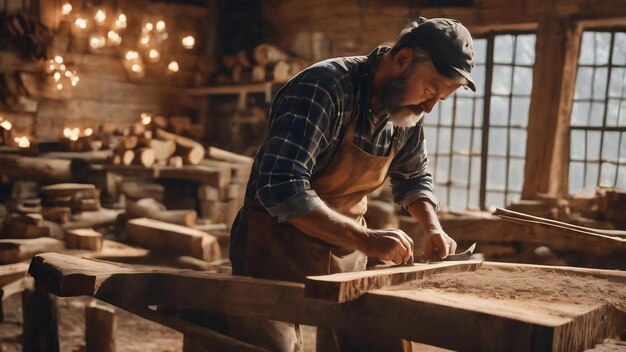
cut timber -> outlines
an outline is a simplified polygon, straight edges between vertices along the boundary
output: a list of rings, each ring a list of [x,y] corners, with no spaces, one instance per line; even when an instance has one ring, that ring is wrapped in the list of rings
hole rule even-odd
[[[25,276],[28,270],[28,262],[23,262],[21,263],[17,263],[6,265],[0,266],[0,287],[4,286],[21,278]]]
[[[155,153],[152,149],[146,148],[141,148],[134,151],[134,158],[132,162],[132,164],[136,165],[140,165],[146,167],[151,167],[155,162]]]
[[[177,168],[182,168],[184,164],[182,157],[178,156],[171,156],[167,161],[167,165],[170,166]]]
[[[96,211],[88,211],[73,215],[71,221],[62,225],[62,229],[66,230],[80,228],[93,228],[110,225],[114,224],[119,214],[123,212],[123,210],[119,210],[107,209],[103,208]]]
[[[102,249],[103,241],[103,236],[101,233],[97,232],[90,228],[86,229],[76,229],[68,230],[65,234],[65,242],[66,248],[71,249],[81,249],[93,251],[99,251]]]
[[[251,77],[251,78],[253,82],[262,82],[266,80],[267,76],[267,74],[265,66],[261,65],[255,65],[252,70]]]
[[[207,148],[206,153],[208,158],[236,163],[243,163],[248,164],[253,162],[253,159],[249,157],[231,152],[211,146]]]
[[[135,202],[128,202],[126,208],[126,212],[130,219],[145,217],[154,219],[169,223],[181,225],[190,227],[196,225],[197,214],[195,210],[167,210],[164,205],[151,198],[145,198]]]
[[[49,236],[51,230],[43,224],[43,219],[40,214],[28,214],[24,215],[16,214],[12,214],[6,219],[2,229],[2,238],[30,239]]]
[[[41,213],[43,218],[47,220],[52,221],[63,224],[69,221],[71,217],[71,208],[67,207],[43,207]]]
[[[204,158],[205,152],[204,147],[199,143],[189,138],[183,137],[166,131],[161,129],[156,129],[156,138],[174,141],[176,144],[176,155],[181,156],[185,164],[189,164],[196,165]]]
[[[86,351],[101,352],[115,352],[115,337],[116,321],[115,310],[111,307],[100,304],[94,300],[85,309],[85,345]]]
[[[191,227],[195,226],[197,218],[197,212],[194,210],[166,210],[154,214],[150,217],[153,219],[173,224],[182,225],[182,226]]]
[[[59,345],[57,325],[57,317],[56,298],[40,289],[38,289],[36,284],[33,290],[24,290],[22,293],[22,316],[23,320],[22,350],[26,352],[44,351],[55,352],[60,351]]]
[[[135,159],[135,152],[132,150],[124,150],[121,156],[121,164],[124,165],[130,165],[132,164],[134,159]]]
[[[480,268],[482,262],[476,261],[469,261],[465,262],[455,262],[432,264],[415,264],[412,266],[402,266],[362,271],[319,276],[310,276],[305,279],[305,294],[309,297],[316,298],[339,303],[349,301],[358,298],[369,291],[400,284],[420,279],[441,273],[474,271]]]
[[[262,65],[287,59],[288,55],[284,51],[280,49],[275,46],[268,44],[261,44],[256,47],[254,51],[254,58],[257,63]]]
[[[99,197],[99,193],[96,188],[93,184],[64,183],[59,184],[55,184],[41,187],[41,193],[42,197],[47,198],[52,198],[73,197],[79,194],[79,198],[95,198]]]
[[[42,238],[28,239],[4,239],[0,240],[0,264],[8,264],[17,263],[29,259],[36,254],[47,252],[62,251],[65,247],[62,241],[53,238],[41,237]]]
[[[515,303],[510,300],[458,299],[458,295],[435,292],[422,293],[423,290],[394,291],[374,290],[362,296],[359,300],[338,304],[305,297],[302,284],[198,272],[152,272],[121,267],[112,263],[97,262],[55,253],[47,253],[34,257],[29,272],[46,290],[60,296],[90,295],[102,299],[143,306],[169,304],[174,306],[263,319],[268,319],[329,328],[352,326],[356,329],[374,329],[378,333],[454,350],[473,351],[576,351],[591,347],[599,340],[620,333],[626,326],[625,315],[606,302],[605,297],[586,297],[599,300],[591,304],[578,304],[576,298],[554,304],[538,299],[525,304]],[[155,290],[154,287],[167,287],[167,290]]]
[[[69,182],[74,179],[71,170],[71,160],[67,160],[35,157],[29,157],[10,155],[0,155],[0,174],[4,174],[12,180],[33,181],[40,181],[48,183],[59,182]]]
[[[192,125],[191,117],[187,116],[171,116],[169,119],[169,125],[175,134],[181,134],[190,129]]]
[[[174,154],[176,149],[176,145],[174,141],[168,140],[164,140],[152,139],[148,141],[148,145],[154,152],[156,160],[166,160],[170,158]]]
[[[146,218],[128,220],[127,231],[127,235],[129,239],[141,246],[152,250],[180,255],[187,255],[207,261],[212,261],[220,258],[220,250],[219,245],[215,237],[204,232],[182,226]]]

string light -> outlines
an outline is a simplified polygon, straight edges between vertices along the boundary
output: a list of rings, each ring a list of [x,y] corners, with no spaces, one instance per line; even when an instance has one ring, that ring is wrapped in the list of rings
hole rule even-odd
[[[182,43],[183,47],[187,49],[191,49],[194,47],[195,43],[195,39],[193,36],[189,35],[182,39]]]
[[[149,23],[146,23],[145,27],[148,31],[152,31],[153,29],[153,24],[151,22],[147,22]]]
[[[121,30],[126,28],[127,26],[127,19],[125,14],[124,13],[120,13],[116,20],[115,19],[114,28],[116,30]]]
[[[19,137],[15,137],[14,140],[18,145],[18,147],[22,148],[26,148],[30,147],[30,143],[29,139],[25,136],[21,136]]]
[[[93,133],[93,129],[91,128],[86,128],[83,132],[84,135],[87,136],[91,136]]]
[[[7,120],[2,120],[4,121],[0,122],[0,127],[1,127],[6,130],[11,130],[12,126],[12,124]]]
[[[179,64],[175,61],[171,61],[168,65],[168,70],[172,72],[178,72],[179,70]]]
[[[165,29],[165,22],[163,20],[159,20],[156,24],[156,30],[159,32],[163,32]]]
[[[118,33],[112,30],[107,33],[108,42],[112,45],[117,45],[121,44],[122,38]]]
[[[136,73],[139,73],[143,71],[143,66],[141,64],[137,63],[131,66],[131,70]]]
[[[57,56],[54,57],[54,62],[56,62],[58,64],[62,64],[64,60],[62,56],[57,55]]]
[[[128,51],[127,51],[125,55],[125,59],[129,61],[138,59],[139,55],[138,52],[130,50]]]
[[[95,19],[97,23],[101,25],[105,21],[107,17],[105,11],[102,9],[98,9],[98,10],[94,16],[94,20]]]
[[[79,18],[81,17],[77,18],[76,17],[75,23],[76,27],[77,27],[82,30],[85,30],[87,27],[87,20],[84,18]]]
[[[62,6],[61,12],[63,16],[66,16],[70,14],[72,10],[73,7],[72,6],[69,2],[65,2]]]
[[[151,123],[152,119],[151,115],[147,113],[142,113],[141,116],[141,123],[144,125],[149,125]]]
[[[106,43],[106,41],[103,35],[99,34],[93,34],[95,35],[91,35],[90,40],[89,42],[91,47],[95,49],[99,49],[104,47]]]
[[[148,55],[150,59],[154,62],[158,61],[160,57],[160,53],[155,49],[150,49]]]

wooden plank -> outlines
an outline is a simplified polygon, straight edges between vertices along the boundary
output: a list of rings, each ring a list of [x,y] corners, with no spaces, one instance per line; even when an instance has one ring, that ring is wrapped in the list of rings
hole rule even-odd
[[[511,305],[512,301],[458,298],[456,294],[430,293],[421,294],[420,291],[394,291],[374,290],[354,301],[338,304],[305,297],[303,284],[197,272],[150,272],[120,267],[111,263],[103,263],[52,253],[35,256],[29,271],[38,283],[54,294],[62,296],[89,295],[122,301],[137,306],[168,304],[175,306],[223,313],[231,315],[261,318],[332,328],[352,326],[356,329],[367,329],[409,340],[456,350],[505,351],[582,350],[587,345],[591,346],[599,336],[610,336],[626,326],[624,314],[605,304],[592,305],[566,304],[550,304],[550,312],[546,312],[546,303],[537,302],[534,308]],[[571,345],[563,347],[563,341],[570,341]],[[154,287],[167,287],[167,290],[155,290]]]
[[[161,252],[180,255],[187,255],[208,261],[216,260],[220,258],[220,250],[217,238],[207,233],[183,226],[168,223],[152,219],[144,218],[133,219],[128,221],[127,230],[127,235],[129,240],[149,249]]]
[[[74,196],[78,193],[80,196],[80,198],[95,198],[99,196],[94,184],[63,183],[59,184],[48,185],[41,187],[40,191],[43,197],[55,198],[64,197],[70,197]]]
[[[28,262],[24,262],[20,263],[17,263],[5,265],[0,266],[0,287],[4,286],[22,278],[26,275],[29,266]]]
[[[65,247],[63,242],[54,238],[44,237],[29,239],[0,239],[0,264],[6,264],[17,263],[32,258],[35,254],[47,252],[60,251],[64,249]]]
[[[70,249],[82,249],[94,251],[101,251],[103,244],[103,235],[100,233],[90,228],[84,228],[82,229],[73,229],[66,231],[64,240],[67,248]]]
[[[590,276],[620,283],[626,284],[626,272],[621,270],[612,270],[588,268],[584,268],[563,266],[553,266],[517,263],[489,262],[483,262],[482,267],[485,268],[496,268],[500,270],[508,270],[512,271],[527,270],[537,270],[564,273],[569,275]]]
[[[383,288],[389,286],[397,285],[431,276],[441,273],[474,271],[480,268],[482,262],[478,261],[469,261],[465,262],[456,262],[429,264],[415,264],[412,266],[401,266],[357,272],[343,273],[319,276],[310,276],[305,279],[305,293],[308,297],[322,299],[338,303],[349,301],[357,298],[372,290]]]
[[[115,352],[115,332],[117,321],[114,308],[101,304],[94,300],[85,309],[85,347],[87,351],[100,352]]]

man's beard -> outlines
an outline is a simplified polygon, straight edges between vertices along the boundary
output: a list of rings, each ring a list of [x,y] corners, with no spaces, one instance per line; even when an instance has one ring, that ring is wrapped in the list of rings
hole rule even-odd
[[[409,76],[413,72],[410,67],[407,71],[400,76],[389,80],[382,86],[381,93],[381,99],[386,111],[388,111],[391,115],[391,120],[395,126],[403,128],[413,127],[423,118],[424,112],[416,106],[403,106],[401,105],[405,96]]]

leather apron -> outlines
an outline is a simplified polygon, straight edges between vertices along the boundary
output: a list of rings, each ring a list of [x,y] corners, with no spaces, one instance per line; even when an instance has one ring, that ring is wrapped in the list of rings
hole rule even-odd
[[[362,271],[366,269],[367,257],[361,252],[338,247],[305,234],[288,222],[279,223],[266,211],[257,200],[249,203],[248,213],[248,232],[247,236],[245,274],[255,277],[289,281],[303,282],[307,275],[324,275],[342,272]],[[390,165],[396,152],[398,139],[395,133],[389,154],[385,156],[374,156],[353,145],[358,115],[354,114],[351,118],[341,143],[329,165],[311,179],[311,187],[323,201],[332,209],[355,220],[365,226],[364,215],[367,209],[367,195],[381,186],[385,179]]]

